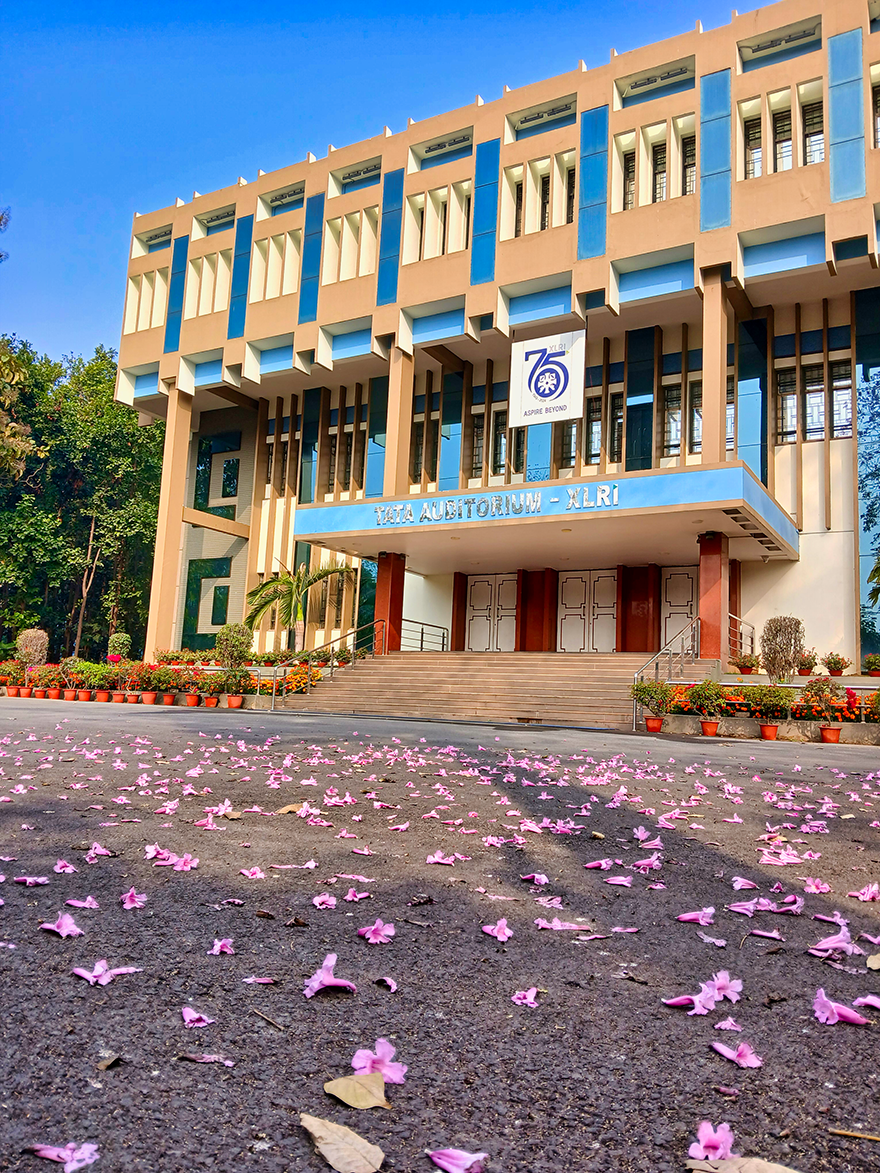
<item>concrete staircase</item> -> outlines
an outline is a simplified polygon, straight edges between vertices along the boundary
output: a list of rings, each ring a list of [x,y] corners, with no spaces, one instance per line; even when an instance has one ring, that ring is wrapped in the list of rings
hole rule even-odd
[[[503,723],[538,723],[599,728],[631,728],[632,704],[628,693],[634,674],[650,658],[644,653],[594,654],[536,653],[397,652],[362,662],[337,672],[313,689],[310,695],[297,694],[286,699],[285,708],[300,712],[325,712]],[[689,678],[699,680],[716,668],[715,661],[697,661]]]

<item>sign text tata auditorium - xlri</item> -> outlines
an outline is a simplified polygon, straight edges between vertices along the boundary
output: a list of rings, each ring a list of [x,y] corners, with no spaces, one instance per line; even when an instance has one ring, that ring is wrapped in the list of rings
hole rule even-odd
[[[597,509],[612,509],[619,505],[619,487],[616,482],[561,489],[539,489],[530,491],[476,494],[472,496],[440,498],[413,504],[406,502],[374,506],[377,527],[417,525],[545,514],[549,515]]]

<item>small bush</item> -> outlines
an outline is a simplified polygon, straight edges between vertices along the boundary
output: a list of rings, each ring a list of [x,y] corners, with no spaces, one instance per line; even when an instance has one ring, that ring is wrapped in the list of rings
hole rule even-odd
[[[772,681],[784,681],[790,678],[801,664],[804,648],[804,627],[800,620],[792,616],[776,616],[765,622],[761,637],[761,657],[765,670]]]
[[[797,668],[802,669],[812,672],[815,668],[818,661],[818,657],[815,648],[803,650]]]
[[[717,682],[710,679],[706,679],[693,686],[688,693],[688,699],[692,710],[706,718],[711,718],[718,715],[728,698],[727,690]]]
[[[663,716],[668,712],[673,696],[672,686],[666,681],[659,680],[657,681],[637,681],[631,687],[631,698],[650,712],[655,716]]]
[[[845,657],[837,653],[831,652],[822,657],[821,662],[829,672],[834,671],[843,671],[851,665],[852,661]]]
[[[809,707],[813,707],[829,722],[836,719],[843,695],[841,687],[832,678],[820,676],[809,680],[802,690],[800,697],[800,704]]]
[[[49,637],[47,633],[40,628],[22,630],[16,638],[16,651],[17,657],[27,669],[33,668],[44,665],[47,661]]]
[[[131,648],[131,638],[126,632],[116,632],[108,638],[107,655],[117,655],[124,659],[128,658]]]
[[[251,658],[253,635],[252,631],[243,624],[239,623],[225,624],[217,633],[214,650],[217,659],[222,667],[228,672],[241,668],[247,660]]]
[[[749,669],[756,672],[761,666],[761,661],[760,656],[753,654],[742,654],[730,658],[730,663],[734,665],[738,670]]]

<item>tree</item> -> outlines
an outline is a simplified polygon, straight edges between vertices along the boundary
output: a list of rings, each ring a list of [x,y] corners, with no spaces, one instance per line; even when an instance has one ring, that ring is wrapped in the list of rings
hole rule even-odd
[[[6,231],[8,227],[10,219],[10,211],[9,207],[4,209],[0,209],[0,234]],[[4,250],[0,250],[0,264],[8,258],[8,254]]]
[[[25,366],[13,352],[5,339],[0,339],[0,414],[0,475],[13,480],[18,479],[25,470],[27,457],[37,451],[30,435],[30,428],[16,420],[8,414],[16,402],[27,374]],[[6,228],[3,219],[4,213],[0,210],[0,232]],[[0,262],[6,258],[6,254],[0,251]]]
[[[294,651],[302,636],[304,628],[304,605],[313,587],[334,575],[341,575],[347,579],[353,576],[352,568],[345,565],[320,568],[311,572],[304,564],[292,572],[285,570],[277,576],[266,580],[248,593],[247,600],[249,610],[244,622],[252,632],[269,611],[276,610],[276,624],[282,627],[294,628]]]

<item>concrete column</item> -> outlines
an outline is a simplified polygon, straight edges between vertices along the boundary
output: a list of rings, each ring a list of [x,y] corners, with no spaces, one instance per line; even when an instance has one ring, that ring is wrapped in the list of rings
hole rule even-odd
[[[730,571],[727,535],[709,531],[698,536],[698,542],[700,551],[699,582],[700,652],[701,658],[720,659],[725,667],[729,653]]]
[[[467,604],[468,582],[467,576],[461,572],[455,572],[453,576],[453,590],[450,641],[450,651],[464,651],[466,647],[467,635]]]
[[[375,603],[375,620],[385,620],[385,633],[384,652],[400,651],[401,645],[405,572],[405,555],[391,552],[380,552],[377,562],[377,577]]]
[[[726,457],[726,408],[728,331],[730,311],[720,269],[711,269],[703,272],[702,413],[702,464],[719,464]]]
[[[192,424],[192,397],[176,388],[169,391],[161,484],[148,622],[145,646],[145,660],[151,661],[157,648],[172,648],[177,590],[179,584],[183,520]]]
[[[386,498],[409,493],[409,470],[414,380],[414,357],[395,346],[391,350],[389,358],[389,373],[386,432],[386,446],[383,493]]]

